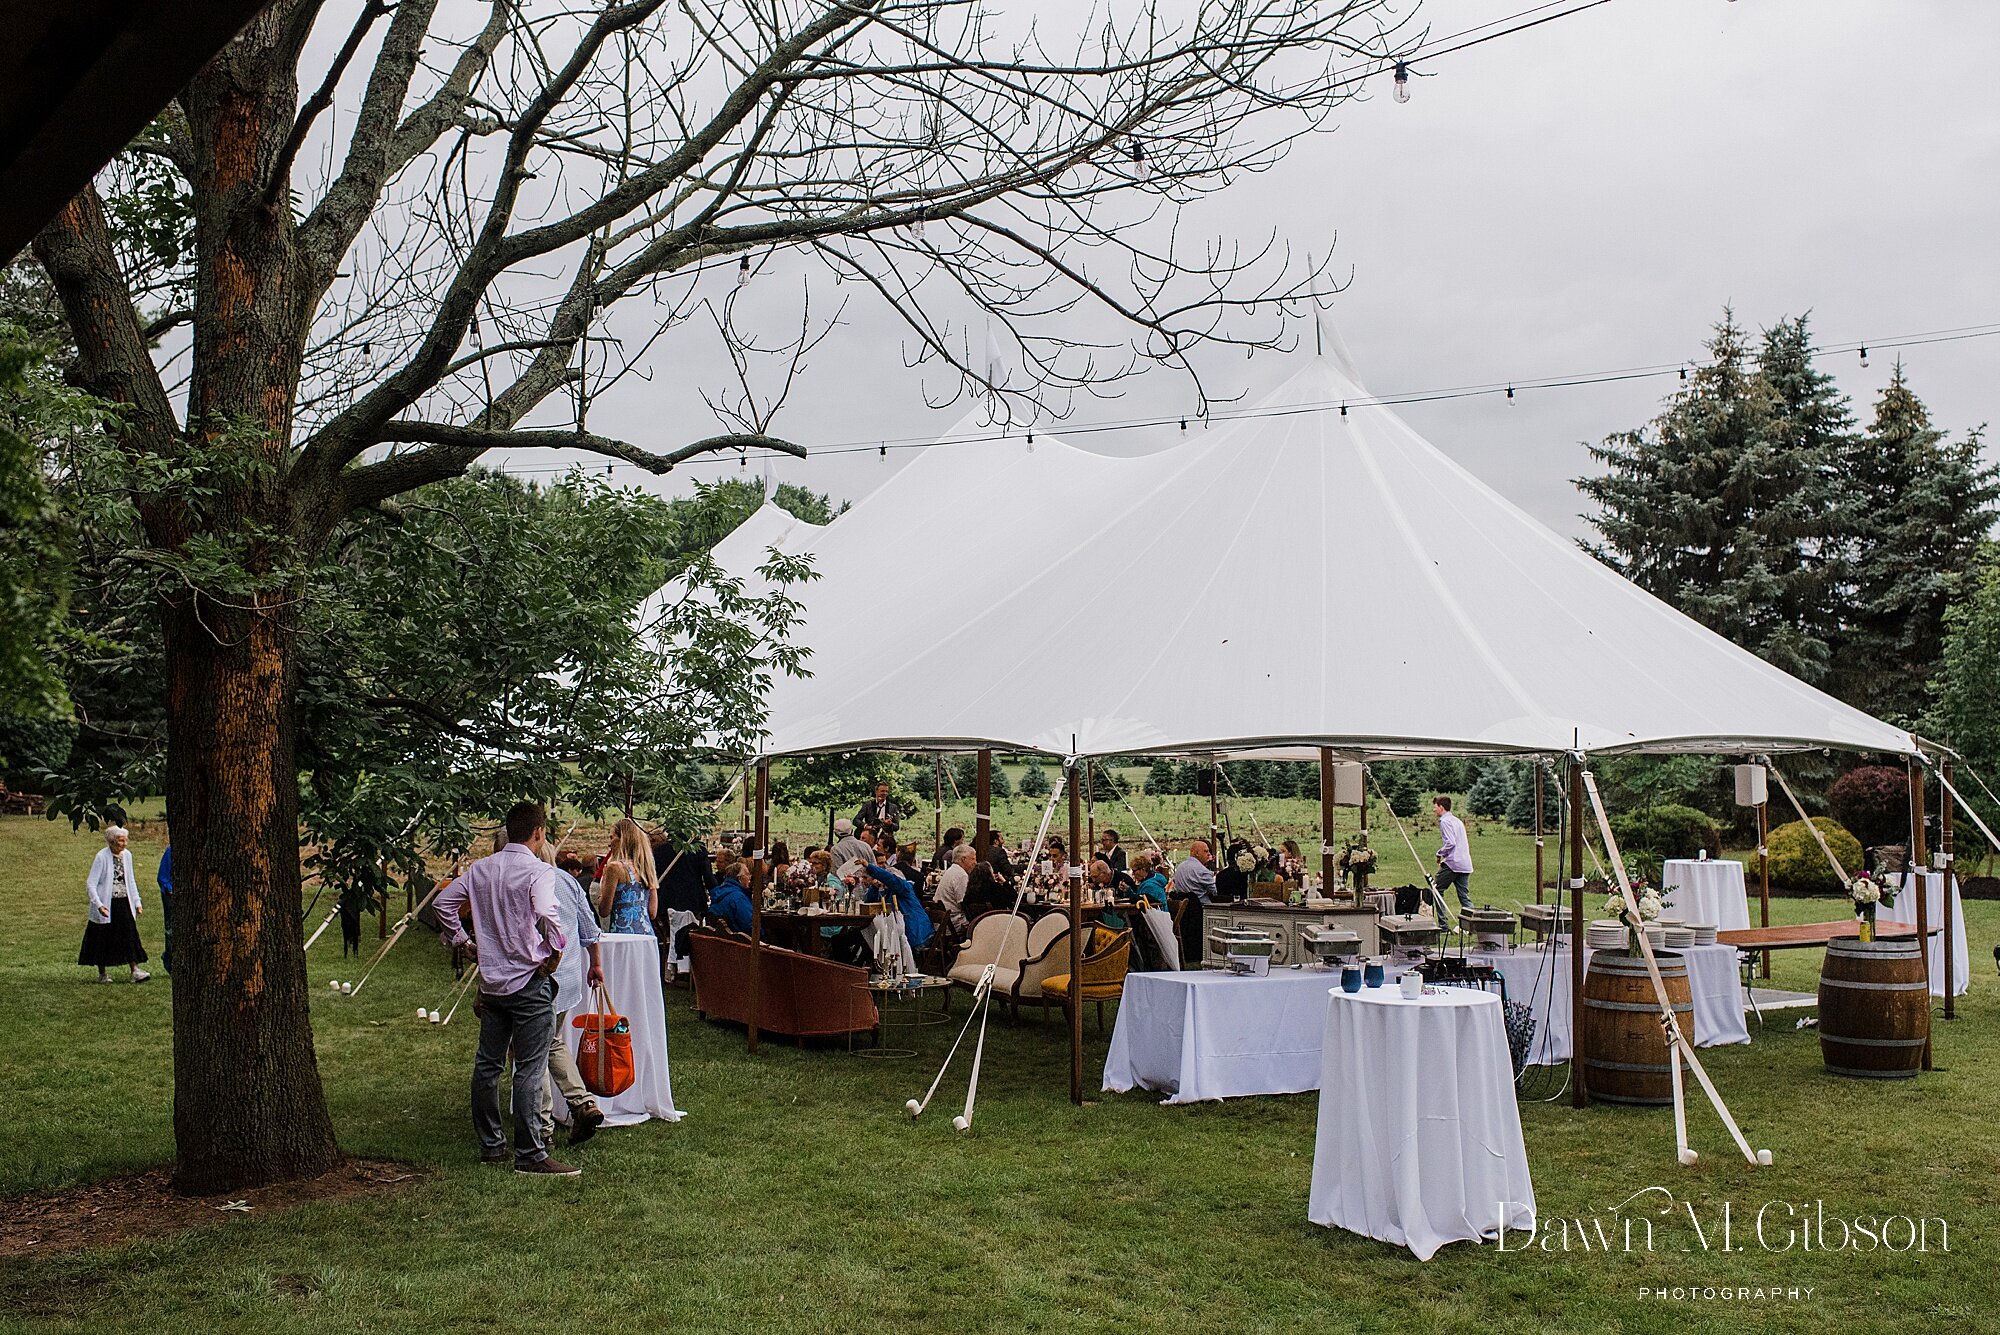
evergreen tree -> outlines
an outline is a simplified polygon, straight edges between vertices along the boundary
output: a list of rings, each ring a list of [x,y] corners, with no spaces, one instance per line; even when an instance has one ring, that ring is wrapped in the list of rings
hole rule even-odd
[[[1992,687],[2000,678],[2000,549],[1988,543],[1975,567],[1967,593],[1946,612],[1941,668],[1932,684],[1934,703],[1922,731],[1940,739],[1957,751],[1971,770],[1988,779],[2000,771],[2000,695]],[[1989,825],[2000,830],[2000,811],[1971,786],[1960,786]]]
[[[1535,776],[1541,762],[1532,761],[1524,764],[1515,761],[1511,795],[1504,815],[1509,827],[1524,830],[1533,830],[1535,823]],[[1549,825],[1554,825],[1553,803],[1558,799],[1547,772],[1543,770],[1543,821]]]
[[[1292,762],[1268,761],[1263,763],[1264,773],[1264,792],[1267,797],[1284,798],[1297,796],[1300,765]]]
[[[1145,782],[1145,793],[1149,796],[1166,796],[1180,792],[1178,767],[1172,760],[1165,757],[1157,757],[1151,763]]]
[[[977,755],[969,753],[958,756],[952,763],[952,775],[957,792],[965,801],[974,801],[977,790]],[[1013,788],[997,755],[991,766],[991,796],[996,799],[1012,796]]]
[[[1456,758],[1441,757],[1424,762],[1420,785],[1429,788],[1432,793],[1464,793],[1469,791],[1471,776],[1467,761]]]
[[[1899,360],[1876,403],[1873,421],[1851,451],[1845,481],[1860,512],[1847,608],[1848,628],[1832,686],[1841,697],[1877,716],[1900,722],[1915,722],[1927,703],[1926,683],[1943,655],[1946,609],[1964,595],[1975,576],[1980,546],[1992,528],[2000,487],[1994,467],[1982,462],[1980,433],[1975,430],[1955,442],[1931,425],[1925,405],[1909,387]]]
[[[1382,798],[1396,816],[1407,819],[1415,815],[1422,808],[1424,795],[1420,772],[1421,762],[1378,762],[1370,767]]]
[[[1505,815],[1512,800],[1515,785],[1509,771],[1508,762],[1496,761],[1479,766],[1466,793],[1466,807],[1474,815],[1496,819]]]
[[[1049,775],[1038,759],[1032,758],[1027,763],[1018,788],[1021,795],[1031,797],[1044,797],[1048,795],[1052,787]]]
[[[1635,583],[1781,668],[1810,682],[1824,676],[1847,515],[1833,482],[1839,457],[1848,449],[1849,419],[1824,376],[1814,368],[1804,319],[1782,322],[1766,334],[1762,358],[1753,366],[1745,334],[1727,309],[1708,346],[1709,363],[1697,368],[1648,428],[1612,435],[1590,453],[1608,471],[1575,483],[1598,507],[1590,521],[1603,539],[1588,550]]]

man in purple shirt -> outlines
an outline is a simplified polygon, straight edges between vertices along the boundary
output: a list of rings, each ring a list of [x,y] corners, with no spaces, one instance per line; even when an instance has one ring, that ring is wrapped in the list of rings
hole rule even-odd
[[[1433,800],[1441,843],[1437,856],[1439,866],[1436,887],[1440,897],[1455,884],[1460,907],[1470,909],[1473,905],[1469,890],[1469,882],[1473,868],[1466,842],[1466,831],[1462,820],[1451,813],[1451,798],[1445,795],[1436,795]]]
[[[551,1159],[536,1116],[543,1097],[558,987],[554,975],[566,945],[556,898],[555,868],[541,859],[547,815],[540,804],[522,801],[506,812],[507,846],[477,862],[439,894],[435,907],[448,943],[462,944],[468,939],[461,920],[469,916],[479,975],[480,1036],[474,1064],[471,1096],[472,1116],[484,1163],[504,1163],[509,1156],[499,1108],[498,1087],[511,1048],[514,1059],[512,1099],[514,1127],[513,1160],[518,1173],[574,1177],[581,1170]]]

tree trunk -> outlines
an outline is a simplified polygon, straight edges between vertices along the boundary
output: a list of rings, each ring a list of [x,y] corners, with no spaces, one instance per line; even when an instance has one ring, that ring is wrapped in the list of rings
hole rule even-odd
[[[320,1175],[340,1156],[320,1083],[312,1037],[302,932],[294,734],[285,617],[281,611],[230,611],[188,598],[163,607],[170,723],[166,791],[175,854],[177,930],[173,994],[177,1189],[200,1195]]]

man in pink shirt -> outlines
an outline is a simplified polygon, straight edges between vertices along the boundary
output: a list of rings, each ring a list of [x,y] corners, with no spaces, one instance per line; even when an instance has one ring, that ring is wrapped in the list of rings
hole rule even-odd
[[[468,939],[462,919],[470,918],[478,969],[480,1036],[474,1064],[471,1098],[473,1119],[484,1163],[503,1163],[510,1157],[499,1109],[498,1086],[511,1048],[514,1059],[512,1099],[514,1127],[513,1159],[517,1173],[575,1177],[581,1170],[551,1159],[537,1121],[555,1016],[556,968],[566,945],[556,900],[555,869],[541,858],[547,816],[541,804],[521,802],[506,813],[507,846],[478,861],[439,895],[435,906],[448,944],[464,944]]]

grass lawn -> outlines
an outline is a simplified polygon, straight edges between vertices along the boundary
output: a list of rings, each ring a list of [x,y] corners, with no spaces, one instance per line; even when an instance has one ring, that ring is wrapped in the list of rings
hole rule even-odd
[[[320,1067],[346,1149],[433,1167],[430,1179],[399,1194],[307,1205],[275,1217],[218,1215],[218,1226],[102,1251],[0,1261],[0,1328],[57,1331],[626,1331],[1348,1330],[1365,1331],[1967,1331],[1995,1329],[2000,1160],[1993,1130],[2000,998],[1991,965],[2000,905],[1969,904],[1974,987],[1952,1026],[1937,1025],[1937,1071],[1911,1083],[1858,1083],[1823,1073],[1814,1036],[1775,1016],[1751,1046],[1708,1051],[1705,1061],[1755,1143],[1775,1150],[1775,1168],[1746,1167],[1703,1104],[1693,1112],[1700,1165],[1675,1165],[1670,1112],[1522,1106],[1528,1154],[1542,1218],[1602,1216],[1642,1187],[1663,1186],[1698,1212],[1712,1250],[1701,1251],[1685,1218],[1660,1220],[1651,1254],[1451,1247],[1423,1265],[1403,1251],[1305,1222],[1317,1098],[1307,1095],[1168,1109],[1139,1094],[1072,1109],[1065,1099],[1067,1056],[1058,1026],[994,1024],[973,1135],[949,1130],[961,1079],[913,1126],[901,1106],[927,1084],[951,1031],[931,1029],[932,1060],[884,1064],[773,1043],[749,1059],[739,1032],[698,1021],[685,990],[669,996],[674,1088],[687,1120],[607,1133],[579,1152],[583,1178],[548,1184],[477,1166],[465,1105],[474,1028],[418,1026],[414,1011],[444,999],[450,969],[433,942],[406,939],[355,1001],[328,993],[327,979],[346,975],[333,932],[310,955]],[[55,1189],[156,1165],[170,1158],[169,981],[96,987],[74,963],[95,836],[26,817],[0,819],[7,927],[0,953],[0,1195]],[[1945,1218],[1949,1250],[1917,1254],[1760,1248],[1754,1218],[1767,1201],[1841,1218],[1887,1214]],[[1528,897],[1532,841],[1490,825],[1473,842],[1480,899]],[[1675,1286],[1812,1288],[1800,1300],[1642,1300],[1639,1289]],[[1182,839],[1207,818],[1205,800],[1165,799],[1157,814]],[[1780,955],[1779,985],[1811,989],[1817,952]],[[1835,902],[1778,900],[1777,921],[1835,917]],[[1259,803],[1264,820],[1305,829],[1312,803]],[[148,888],[160,832],[140,828],[134,859]],[[1100,1070],[1107,1037],[1088,1029],[1087,1071]],[[1007,833],[1031,833],[1028,803],[1017,803]],[[1389,884],[1404,878],[1392,845],[1381,840]],[[140,929],[157,956],[159,918],[149,911]],[[1725,1204],[1735,1251],[1718,1251]]]

